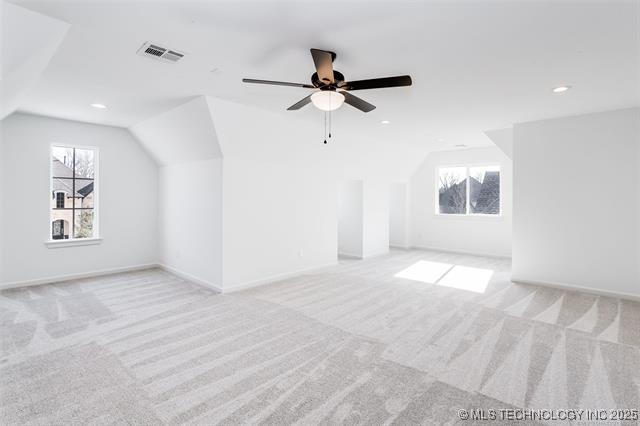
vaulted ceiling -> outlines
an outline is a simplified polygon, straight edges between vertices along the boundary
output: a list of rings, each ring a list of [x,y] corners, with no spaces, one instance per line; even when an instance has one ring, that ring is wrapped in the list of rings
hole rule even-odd
[[[320,112],[311,107],[288,113],[284,109],[308,94],[304,89],[241,84],[242,76],[307,83],[313,70],[309,47],[332,50],[339,54],[333,66],[350,80],[410,73],[414,87],[363,91],[358,95],[379,107],[368,115],[345,106],[334,114],[335,125],[351,131],[381,129],[380,120],[392,121],[383,131],[388,138],[434,149],[444,149],[460,143],[472,146],[492,144],[483,131],[504,128],[518,122],[640,105],[640,10],[638,1],[544,2],[496,1],[336,3],[300,2],[189,2],[11,1],[16,4],[70,24],[69,31],[37,83],[22,98],[18,108],[22,111],[98,123],[128,127],[182,104],[201,94],[289,115],[291,119],[320,120]],[[135,55],[138,48],[147,40],[187,53],[178,64],[168,64]],[[574,87],[564,94],[552,94],[551,87],[565,83]],[[95,110],[88,105],[96,101],[108,105],[108,110]]]
[[[69,26],[67,23],[11,4],[2,2],[0,6],[1,23],[0,28],[0,119],[2,119],[23,105],[25,95],[38,81],[63,39]]]

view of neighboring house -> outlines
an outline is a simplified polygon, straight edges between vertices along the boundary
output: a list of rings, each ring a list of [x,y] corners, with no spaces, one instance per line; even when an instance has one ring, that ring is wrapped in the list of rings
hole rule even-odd
[[[69,239],[75,224],[75,237],[84,237],[91,236],[92,230],[92,214],[94,198],[94,180],[73,173],[72,169],[56,158],[52,156],[51,221],[52,240]]]
[[[484,175],[484,179],[480,180],[473,176],[467,177],[470,183],[469,194],[469,214],[500,214],[500,171],[487,171]],[[439,214],[466,214],[467,184],[467,178],[460,182],[449,185],[451,186],[441,187],[439,191]]]
[[[471,184],[470,191],[470,203],[471,213],[480,214],[500,214],[500,172],[496,171],[487,171],[482,182],[473,177],[470,177]]]

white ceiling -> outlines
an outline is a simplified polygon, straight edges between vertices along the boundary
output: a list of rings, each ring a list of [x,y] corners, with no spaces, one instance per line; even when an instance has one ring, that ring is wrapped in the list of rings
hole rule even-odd
[[[36,84],[62,41],[69,26],[67,23],[49,17],[3,1],[0,5],[0,100],[0,120],[16,110],[22,103],[22,98],[28,89]]]
[[[206,97],[198,97],[173,109],[138,123],[130,127],[130,131],[159,165],[168,165],[207,160],[213,158],[221,158],[222,154],[211,112]]]
[[[356,94],[379,107],[368,115],[344,106],[334,116],[343,123],[374,127],[384,118],[391,121],[384,131],[394,138],[440,150],[455,144],[480,145],[491,144],[482,131],[506,127],[518,122],[640,105],[640,3],[636,1],[537,1],[490,1],[403,3],[398,1],[325,3],[319,2],[178,2],[16,1],[12,2],[72,24],[66,37],[36,86],[26,94],[19,110],[84,121],[128,127],[177,106],[198,95],[207,95],[305,118],[320,120],[320,113],[311,106],[297,112],[283,111],[308,93],[304,89],[242,84],[242,77],[308,82],[314,66],[307,49],[314,47],[338,52],[334,66],[350,80],[410,73],[415,84],[410,88],[363,91]],[[168,64],[135,55],[138,48],[147,40],[188,53],[179,64]],[[574,89],[560,95],[551,93],[552,86],[570,84]],[[108,110],[96,110],[88,106],[94,101],[108,105]]]

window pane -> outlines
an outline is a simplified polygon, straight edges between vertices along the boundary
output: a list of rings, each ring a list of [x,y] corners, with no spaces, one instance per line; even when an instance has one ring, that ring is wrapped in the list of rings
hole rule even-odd
[[[59,178],[52,178],[52,185],[51,208],[60,208],[58,202],[62,198],[64,201],[64,208],[72,208],[73,201],[72,197],[73,191],[73,179]]]
[[[87,179],[76,179],[75,181],[76,189],[77,196],[75,208],[94,208],[94,181]]]
[[[75,149],[75,169],[76,177],[93,178],[94,176],[94,151],[85,149]]]
[[[68,239],[71,234],[71,229],[73,213],[72,210],[51,210],[51,226],[52,232],[51,239],[57,240],[58,239]]]
[[[466,214],[466,167],[450,167],[448,168],[439,168],[439,212],[442,214]]]
[[[483,167],[469,167],[469,174],[470,189],[469,196],[470,210],[472,214],[500,214],[500,166],[485,166]]]
[[[93,210],[75,210],[75,225],[74,238],[89,238],[93,237]]]
[[[53,177],[73,177],[73,148],[56,147],[52,147],[52,160],[51,171]]]

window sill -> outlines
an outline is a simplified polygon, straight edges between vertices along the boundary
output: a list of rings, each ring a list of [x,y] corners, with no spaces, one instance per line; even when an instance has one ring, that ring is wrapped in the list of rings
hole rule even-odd
[[[58,248],[79,246],[94,245],[102,243],[102,238],[97,238],[70,239],[62,240],[53,240],[45,241],[45,245],[49,248]]]
[[[465,220],[471,219],[472,220],[498,220],[504,218],[503,214],[496,215],[480,214],[469,215],[459,214],[434,214],[433,217],[438,219]]]

